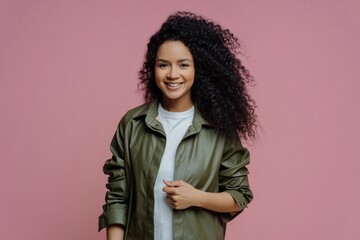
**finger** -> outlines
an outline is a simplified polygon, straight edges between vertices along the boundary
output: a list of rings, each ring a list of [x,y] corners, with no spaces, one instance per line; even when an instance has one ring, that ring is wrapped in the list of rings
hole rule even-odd
[[[163,179],[164,184],[169,187],[173,187],[176,186],[172,183],[175,181],[170,181]]]
[[[163,190],[166,194],[170,195],[174,195],[178,194],[178,189],[173,187],[164,187]]]
[[[163,192],[168,193],[170,193],[171,189],[171,187],[169,187],[165,186],[164,188],[163,186],[163,190],[162,188]]]
[[[177,209],[181,209],[180,206],[180,204],[173,198],[175,197],[168,196],[167,199],[168,202],[172,208]]]
[[[183,181],[182,180],[176,181],[168,181],[164,179],[163,181],[164,183],[165,184],[170,187],[177,187],[181,185]]]
[[[164,186],[163,191],[169,195],[172,195],[177,193],[177,189],[173,187],[165,187]]]
[[[166,199],[167,201],[170,205],[171,206],[174,208],[175,206],[173,200],[168,196]]]
[[[178,197],[174,195],[169,195],[167,196],[171,201],[172,203],[176,203],[178,201]]]

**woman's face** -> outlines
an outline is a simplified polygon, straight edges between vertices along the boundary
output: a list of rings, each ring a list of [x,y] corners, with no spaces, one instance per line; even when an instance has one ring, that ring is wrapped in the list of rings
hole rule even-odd
[[[191,88],[193,85],[195,76],[194,61],[189,49],[180,41],[166,41],[159,47],[156,58],[155,73],[155,77],[157,85],[163,93],[162,102],[163,107],[169,111],[184,111],[192,107],[193,103],[191,97]]]

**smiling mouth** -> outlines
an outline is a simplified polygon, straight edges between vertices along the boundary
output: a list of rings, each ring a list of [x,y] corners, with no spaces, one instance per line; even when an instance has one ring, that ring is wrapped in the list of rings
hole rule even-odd
[[[165,82],[165,86],[166,85],[170,87],[178,87],[183,84],[185,83],[181,82],[183,83],[169,83]]]

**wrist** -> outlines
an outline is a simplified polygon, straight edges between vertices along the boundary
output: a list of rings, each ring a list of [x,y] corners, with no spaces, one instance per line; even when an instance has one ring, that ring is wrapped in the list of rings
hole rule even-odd
[[[203,208],[205,206],[206,198],[206,192],[201,190],[198,190],[197,192],[194,206],[197,207]]]

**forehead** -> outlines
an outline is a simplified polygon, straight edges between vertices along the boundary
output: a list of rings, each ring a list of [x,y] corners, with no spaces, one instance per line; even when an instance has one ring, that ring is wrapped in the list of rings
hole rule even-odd
[[[160,45],[160,46],[157,53],[157,59],[163,59],[170,60],[175,59],[173,60],[187,58],[191,60],[193,59],[190,50],[180,41],[167,41]]]

